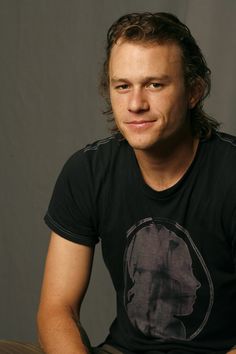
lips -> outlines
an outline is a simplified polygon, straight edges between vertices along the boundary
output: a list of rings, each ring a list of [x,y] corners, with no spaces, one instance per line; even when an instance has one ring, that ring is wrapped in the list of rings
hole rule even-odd
[[[150,126],[154,124],[155,120],[133,120],[135,121],[126,122],[126,123],[129,127],[140,128],[145,128]]]

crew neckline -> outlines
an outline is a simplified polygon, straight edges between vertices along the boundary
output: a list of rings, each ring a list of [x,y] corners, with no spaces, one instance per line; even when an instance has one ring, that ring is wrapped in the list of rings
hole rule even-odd
[[[144,179],[141,172],[136,156],[133,149],[129,145],[129,147],[131,151],[132,165],[134,169],[134,172],[138,180],[138,183],[145,194],[149,197],[153,199],[165,199],[171,196],[177,192],[182,186],[192,172],[197,163],[200,161],[202,155],[203,145],[206,140],[202,139],[202,141],[200,138],[198,145],[195,155],[195,156],[192,162],[182,177],[172,186],[166,189],[161,191],[157,191],[147,184]]]

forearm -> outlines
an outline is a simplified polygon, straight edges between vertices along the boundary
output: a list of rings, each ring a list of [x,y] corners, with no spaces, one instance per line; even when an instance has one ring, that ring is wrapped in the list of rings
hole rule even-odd
[[[82,340],[79,329],[73,316],[72,310],[64,309],[55,309],[57,310],[43,311],[39,312],[38,317],[38,322],[39,340],[41,345],[43,349],[46,354],[88,354],[89,352],[88,348],[85,347]]]
[[[236,354],[236,348],[232,349],[231,350],[226,353],[228,354]]]

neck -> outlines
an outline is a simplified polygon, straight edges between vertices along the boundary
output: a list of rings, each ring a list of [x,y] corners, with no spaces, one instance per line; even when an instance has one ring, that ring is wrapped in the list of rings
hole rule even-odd
[[[171,187],[179,181],[185,173],[191,164],[195,156],[197,149],[199,140],[190,135],[177,141],[172,140],[171,143],[158,143],[156,146],[149,150],[134,150],[141,172],[146,183],[152,188],[157,191],[161,191]]]

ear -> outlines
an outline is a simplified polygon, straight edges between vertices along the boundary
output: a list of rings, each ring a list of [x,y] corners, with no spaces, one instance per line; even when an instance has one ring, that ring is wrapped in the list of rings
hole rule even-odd
[[[189,109],[190,109],[194,108],[202,97],[204,93],[205,85],[202,79],[201,78],[197,78],[199,79],[196,79],[194,84],[189,88]]]

